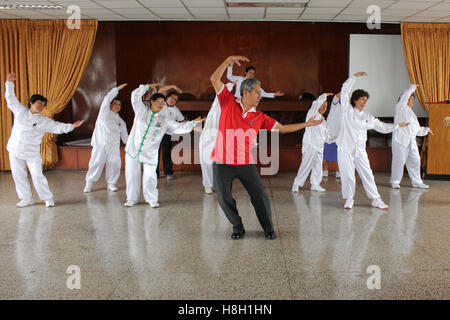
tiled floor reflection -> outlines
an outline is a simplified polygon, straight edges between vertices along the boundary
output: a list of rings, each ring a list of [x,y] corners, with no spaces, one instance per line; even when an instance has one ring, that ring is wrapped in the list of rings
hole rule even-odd
[[[345,212],[339,190],[340,185],[332,175],[322,184],[328,191],[323,194],[309,191],[309,184],[296,195],[290,191],[295,172],[285,172],[263,180],[272,204],[274,226],[279,238],[273,241],[265,240],[247,194],[236,179],[233,191],[247,231],[245,238],[239,241],[230,240],[231,227],[218,206],[216,196],[203,194],[200,172],[176,172],[173,182],[160,178],[160,208],[153,209],[143,202],[132,208],[125,208],[124,175],[122,171],[118,193],[107,192],[105,182],[98,182],[90,194],[83,194],[85,172],[52,170],[46,173],[55,198],[56,207],[48,209],[40,201],[36,206],[20,209],[15,207],[17,200],[11,175],[5,172],[0,173],[0,298],[5,299],[450,299],[450,181],[425,181],[432,187],[426,191],[410,188],[405,178],[400,190],[390,190],[388,173],[376,173],[376,179],[382,199],[392,207],[386,212],[371,208],[359,181],[354,210]],[[72,265],[79,266],[81,271],[81,290],[67,289],[67,268]],[[379,266],[381,289],[369,290],[367,268],[372,265]]]

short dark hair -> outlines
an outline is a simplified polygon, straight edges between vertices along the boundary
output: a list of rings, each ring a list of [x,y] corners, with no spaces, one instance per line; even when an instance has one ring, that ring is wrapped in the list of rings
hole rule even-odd
[[[180,94],[176,91],[175,90],[168,92],[166,96],[166,99],[173,95],[177,96],[178,100],[180,98]]]
[[[41,101],[45,103],[46,106],[47,104],[47,99],[43,96],[38,94],[34,94],[29,98],[28,108],[30,108],[32,104],[33,104],[37,101]]]
[[[245,73],[249,72],[250,70],[254,70],[256,73],[256,70],[254,66],[249,66],[245,69]]]
[[[118,96],[116,96],[116,97],[112,99],[111,104],[116,100],[120,102],[122,105],[122,102]]]
[[[162,93],[155,93],[151,95],[150,99],[151,101],[155,101],[159,98],[163,98],[165,102],[166,98]]]
[[[368,100],[370,96],[368,92],[362,89],[356,89],[352,94],[350,101],[352,106],[355,107],[355,101],[362,97],[367,97]]]

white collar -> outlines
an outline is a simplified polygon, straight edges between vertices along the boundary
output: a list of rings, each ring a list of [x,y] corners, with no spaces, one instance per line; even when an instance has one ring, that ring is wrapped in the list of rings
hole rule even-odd
[[[245,118],[247,116],[248,112],[254,112],[258,111],[256,109],[256,107],[253,107],[248,110],[245,112],[244,113],[244,108],[242,102],[241,103],[240,99],[236,99],[236,102],[240,101],[239,102],[239,103],[242,109],[243,113],[243,117]]]

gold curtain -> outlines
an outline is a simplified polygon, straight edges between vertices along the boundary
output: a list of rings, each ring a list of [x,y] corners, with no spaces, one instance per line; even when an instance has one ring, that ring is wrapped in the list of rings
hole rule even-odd
[[[450,98],[450,24],[405,23],[401,23],[401,30],[403,49],[405,61],[411,83],[420,84],[417,94],[423,108],[428,112],[429,106],[424,102],[435,101],[442,101]]]
[[[29,31],[30,35],[27,39],[28,86],[30,94],[37,93],[41,94],[47,98],[48,102],[46,109],[43,114],[51,118],[63,110],[72,97],[77,87],[90,58],[95,39],[98,23],[92,20],[81,20],[80,29],[67,29],[65,20],[39,20],[30,22]],[[55,134],[45,133],[41,146],[42,165],[45,169],[54,166],[58,160]]]
[[[411,83],[422,85],[416,91],[419,101],[424,109],[429,113],[429,106],[424,102],[433,102],[446,100],[450,98],[450,24],[405,23],[401,23],[401,30],[403,49],[405,62]],[[428,139],[425,137],[421,153],[421,164],[423,168],[427,166],[427,159]]]
[[[24,102],[28,101],[27,80],[26,38],[28,34],[28,20],[0,20],[0,92],[1,96],[0,129],[0,170],[9,170],[9,154],[6,148],[7,142],[10,136],[13,123],[13,114],[7,107],[5,97],[4,99],[5,89],[4,84],[8,73],[14,72],[17,76],[17,80],[15,84],[15,91],[19,100]]]

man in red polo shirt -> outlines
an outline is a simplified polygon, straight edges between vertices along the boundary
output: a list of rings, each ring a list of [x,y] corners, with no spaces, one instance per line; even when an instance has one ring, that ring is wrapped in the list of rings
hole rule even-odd
[[[302,123],[283,125],[256,109],[261,99],[261,83],[252,77],[243,81],[240,88],[241,102],[237,102],[221,80],[224,73],[230,63],[235,63],[240,65],[240,61],[250,61],[244,56],[230,56],[217,68],[210,78],[216,92],[221,109],[218,132],[214,149],[211,156],[213,163],[213,180],[219,204],[233,227],[232,239],[239,239],[244,236],[245,230],[238,212],[235,201],[232,196],[232,181],[237,177],[249,194],[258,219],[265,233],[266,239],[276,239],[276,234],[273,228],[270,202],[256,167],[251,151],[257,134],[260,129],[276,130],[282,133],[294,132],[308,127],[320,124],[323,120],[310,119],[307,123]]]

